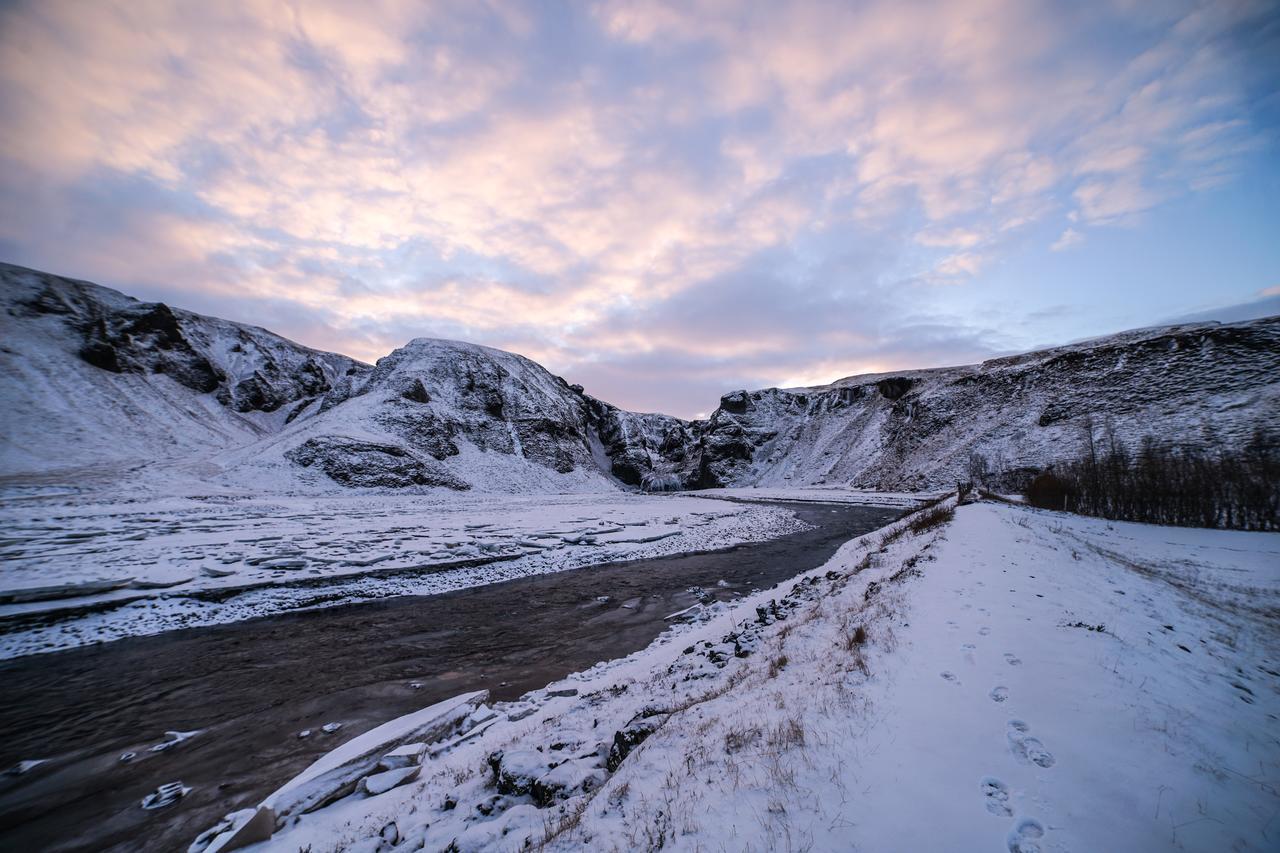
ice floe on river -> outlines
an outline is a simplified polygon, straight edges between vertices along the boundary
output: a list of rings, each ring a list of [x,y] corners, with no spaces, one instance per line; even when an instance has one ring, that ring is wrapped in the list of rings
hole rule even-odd
[[[771,506],[689,496],[609,494],[526,497],[486,496],[441,498],[377,496],[201,500],[173,498],[111,504],[47,498],[9,501],[0,510],[5,530],[0,549],[5,566],[0,578],[0,659],[185,627],[222,623],[307,607],[341,604],[389,596],[433,594],[588,565],[724,547],[772,538],[804,528],[789,511]]]

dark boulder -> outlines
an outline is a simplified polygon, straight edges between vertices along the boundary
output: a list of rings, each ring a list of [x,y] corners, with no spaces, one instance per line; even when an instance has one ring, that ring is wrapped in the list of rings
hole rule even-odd
[[[737,414],[742,414],[746,412],[750,404],[750,395],[744,390],[738,390],[723,395],[720,400],[720,409],[726,412]]]
[[[624,760],[668,719],[669,714],[647,711],[633,719],[622,729],[616,732],[606,760],[606,768],[614,773]]]
[[[444,487],[459,490],[470,489],[469,485],[432,460],[424,459],[402,446],[359,440],[342,436],[324,436],[310,439],[284,454],[288,460],[302,467],[317,467],[331,479],[345,486],[402,488],[415,486]]]

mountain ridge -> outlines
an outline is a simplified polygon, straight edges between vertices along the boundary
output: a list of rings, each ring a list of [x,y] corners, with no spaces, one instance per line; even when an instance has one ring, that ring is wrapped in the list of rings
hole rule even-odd
[[[133,299],[108,287],[0,264],[5,309],[0,315],[4,441],[1,474],[11,480],[86,468],[127,470],[163,461],[172,472],[231,489],[302,491],[361,489],[556,492],[642,487],[653,489],[838,484],[879,489],[936,488],[992,469],[1016,480],[1075,451],[1087,428],[1107,431],[1130,443],[1150,434],[1174,443],[1239,445],[1261,431],[1275,440],[1267,413],[1280,409],[1280,318],[1149,327],[967,365],[855,375],[820,386],[730,391],[706,421],[628,412],[588,394],[525,356],[463,341],[418,337],[371,365],[295,343],[263,328]]]

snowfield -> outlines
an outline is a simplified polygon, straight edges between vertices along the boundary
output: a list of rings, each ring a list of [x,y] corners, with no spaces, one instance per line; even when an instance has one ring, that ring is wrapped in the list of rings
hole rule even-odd
[[[131,502],[80,501],[54,497],[14,499],[0,507],[5,567],[0,588],[0,659],[192,626],[216,624],[314,606],[330,606],[398,595],[427,595],[596,564],[712,549],[774,538],[805,527],[784,508],[687,496],[649,496],[616,492],[595,495],[402,497],[390,496],[154,499]]]
[[[277,830],[253,850],[312,851],[591,849],[770,850],[1276,850],[1280,841],[1280,535],[1167,528],[1101,521],[988,502],[961,506],[946,520],[952,498],[926,530],[909,529],[920,514],[848,543],[821,569],[732,605],[714,605],[625,660],[607,662],[510,703],[476,707],[476,696],[430,712],[435,740],[423,746],[388,740],[380,768],[349,761],[325,808],[293,814],[281,793],[278,812],[242,812],[200,838],[191,850],[219,850],[252,823]],[[324,802],[326,792],[311,788],[308,803]],[[377,761],[376,743],[360,749]]]

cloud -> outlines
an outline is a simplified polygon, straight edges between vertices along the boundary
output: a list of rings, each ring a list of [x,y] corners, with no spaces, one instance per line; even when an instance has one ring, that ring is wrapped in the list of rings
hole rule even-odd
[[[370,359],[422,333],[518,347],[623,404],[659,408],[683,379],[696,378],[697,394],[836,372],[980,357],[1009,343],[941,306],[1033,237],[1037,223],[1066,216],[1072,224],[1051,248],[1076,244],[1085,229],[1132,224],[1153,207],[1233,181],[1270,133],[1250,110],[1274,70],[1265,2],[1162,4],[1158,9],[1101,0],[1078,7],[1039,2],[827,3],[606,2],[542,12],[503,2],[271,4],[262,0],[205,4],[46,1],[0,9],[0,245],[25,262],[242,319],[271,318],[283,333]],[[675,411],[698,411],[710,405],[672,396]],[[928,341],[909,346],[903,329]]]
[[[1055,242],[1050,247],[1052,251],[1062,251],[1084,241],[1084,235],[1080,232],[1073,228],[1067,228]]]

